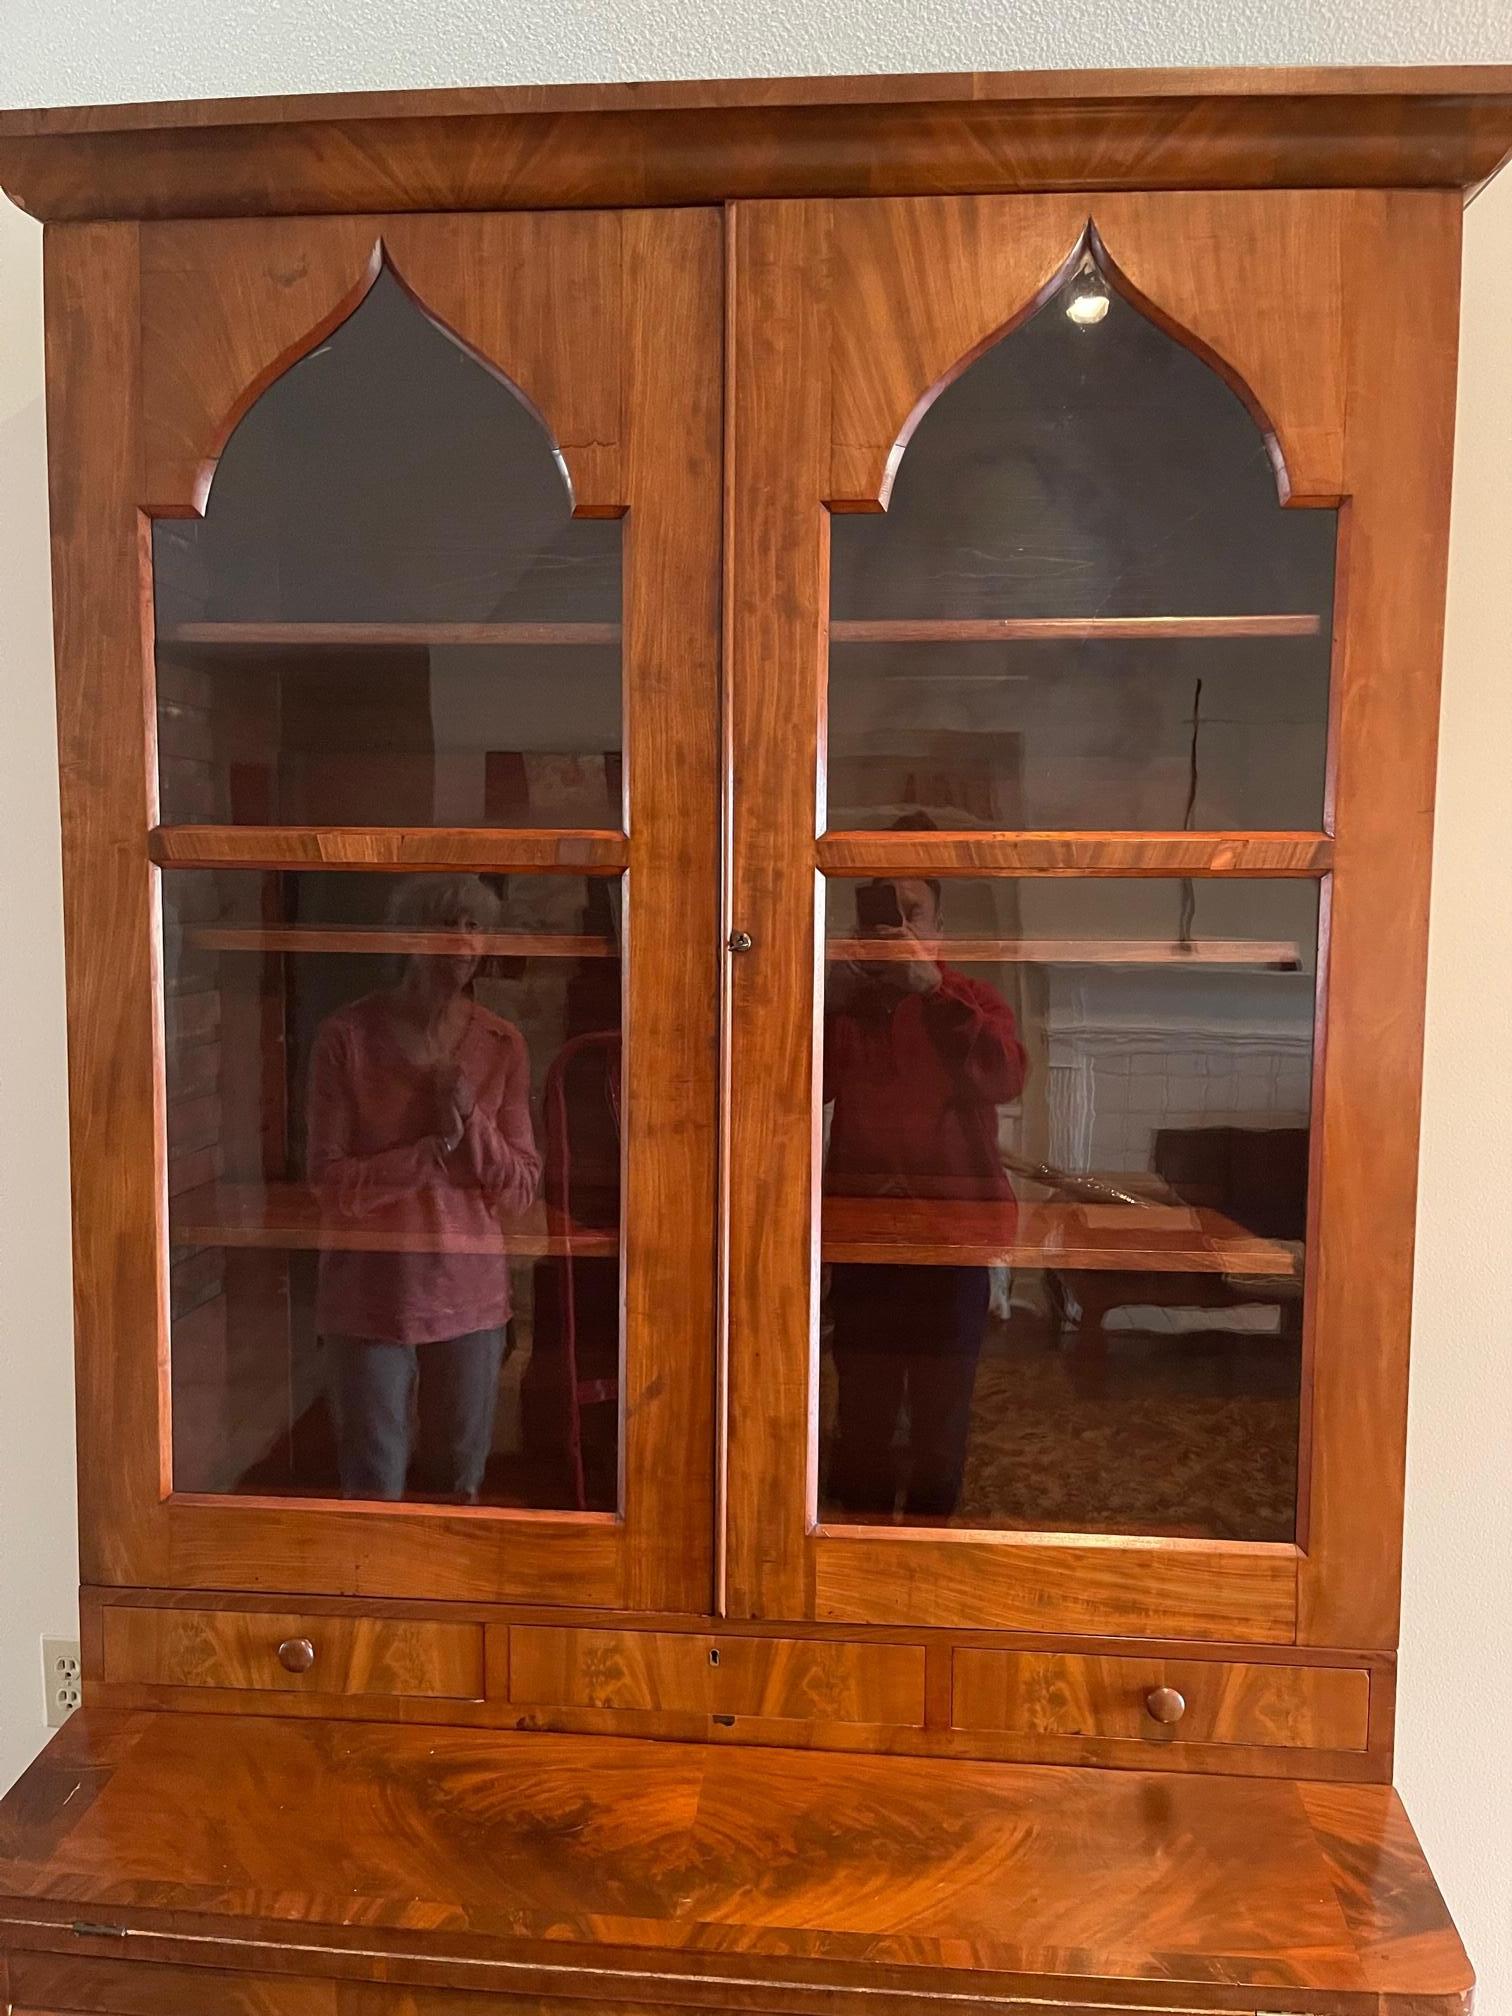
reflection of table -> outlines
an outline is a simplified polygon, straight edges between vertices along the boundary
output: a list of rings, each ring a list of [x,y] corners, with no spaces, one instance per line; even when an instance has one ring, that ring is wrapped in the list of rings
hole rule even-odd
[[[170,1241],[174,1246],[251,1247],[280,1250],[317,1250],[490,1253],[502,1250],[518,1258],[570,1254],[576,1257],[615,1255],[619,1242],[616,1228],[574,1226],[559,1212],[539,1202],[518,1219],[500,1220],[497,1235],[469,1239],[439,1232],[414,1214],[391,1208],[348,1219],[334,1218],[308,1185],[250,1184],[211,1184],[182,1193],[170,1201]]]
[[[956,1265],[1037,1267],[1061,1273],[1243,1275],[1293,1279],[1299,1272],[1298,1255],[1287,1243],[1258,1238],[1218,1211],[1163,1203],[1122,1206],[1058,1202],[1016,1204],[995,1202],[828,1196],[823,1201],[822,1250],[825,1261],[907,1265]]]
[[[822,1256],[826,1261],[903,1265],[1039,1267],[1065,1277],[1107,1276],[1109,1289],[1149,1275],[1241,1276],[1293,1283],[1301,1275],[1298,1251],[1286,1242],[1258,1238],[1217,1211],[1159,1203],[1119,1206],[826,1196],[822,1203]],[[524,1257],[547,1255],[614,1256],[620,1241],[613,1225],[582,1226],[540,1202],[518,1219],[500,1221],[497,1237],[459,1240],[392,1209],[345,1220],[334,1218],[305,1184],[222,1184],[191,1189],[170,1201],[170,1239],[175,1246],[392,1251],[505,1251]]]
[[[1142,1302],[1215,1309],[1257,1300],[1295,1306],[1300,1302],[1301,1247],[1258,1237],[1218,1211],[1164,1202],[1130,1205],[1094,1205],[1066,1202],[1013,1204],[880,1198],[826,1197],[822,1247],[824,1260],[884,1264],[1032,1267],[1044,1270],[1054,1339],[1058,1341],[1068,1320],[1068,1300],[1075,1299],[1078,1372],[1096,1382],[1107,1360],[1106,1317],[1116,1308]]]

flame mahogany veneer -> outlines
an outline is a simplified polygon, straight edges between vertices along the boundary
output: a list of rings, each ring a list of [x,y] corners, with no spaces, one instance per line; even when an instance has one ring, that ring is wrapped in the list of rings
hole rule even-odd
[[[895,2016],[1047,2003],[1195,2011],[1305,2010],[1312,2016],[1421,2016],[1463,2008],[1471,1977],[1461,1947],[1393,1790],[671,1745],[614,1739],[83,1710],[22,1780],[0,1817],[0,1936],[27,1951],[12,1961],[13,1991],[38,1995],[81,1954],[171,1964],[158,2011],[186,2016],[211,2006],[211,1967],[257,1978],[264,2000],[228,1999],[217,2007],[302,2011],[334,2004],[283,1999],[289,1974],[389,1983],[388,1998],[334,2000],[335,2010],[431,2011],[422,1983],[493,1992],[498,2011],[650,2006],[791,2013],[880,2008]]]

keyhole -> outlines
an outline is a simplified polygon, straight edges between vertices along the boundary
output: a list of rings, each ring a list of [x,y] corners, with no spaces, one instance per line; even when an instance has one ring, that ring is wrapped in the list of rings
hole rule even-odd
[[[711,1648],[709,1652],[709,1662],[711,1666],[716,1667],[720,1664],[720,1654],[718,1648]]]

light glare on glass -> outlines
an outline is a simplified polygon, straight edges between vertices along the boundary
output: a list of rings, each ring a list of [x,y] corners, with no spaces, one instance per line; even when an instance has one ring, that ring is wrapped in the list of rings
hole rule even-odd
[[[1065,311],[1068,318],[1078,327],[1091,327],[1101,322],[1107,315],[1110,303],[1106,286],[1094,267],[1088,264],[1076,276],[1067,299]]]

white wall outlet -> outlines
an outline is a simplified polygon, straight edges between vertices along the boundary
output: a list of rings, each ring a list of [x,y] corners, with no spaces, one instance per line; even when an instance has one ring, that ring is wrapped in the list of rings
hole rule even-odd
[[[46,1717],[48,1727],[60,1727],[81,1704],[81,1659],[79,1641],[45,1636],[41,1641]]]

